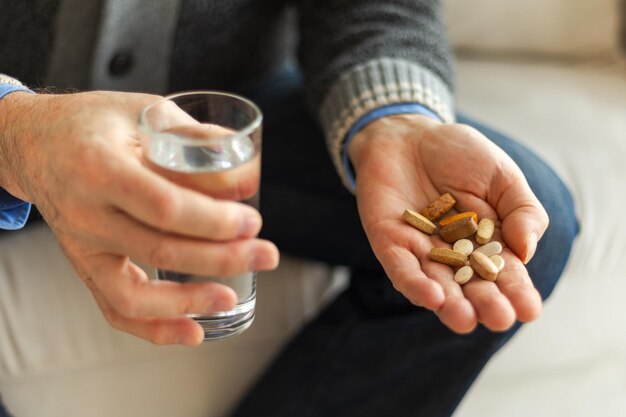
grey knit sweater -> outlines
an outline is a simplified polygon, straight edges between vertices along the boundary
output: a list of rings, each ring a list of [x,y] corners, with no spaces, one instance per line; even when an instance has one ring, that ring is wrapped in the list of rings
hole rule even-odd
[[[234,90],[261,77],[296,55],[305,75],[307,99],[326,135],[328,146],[339,172],[343,176],[340,158],[342,140],[353,123],[370,110],[388,104],[407,102],[419,102],[439,114],[444,121],[452,121],[451,76],[450,56],[441,21],[441,4],[435,0],[231,0],[0,0],[0,72],[20,79],[28,85],[38,87],[53,85],[62,88],[128,90],[160,93],[193,89],[217,89]],[[288,13],[292,5],[296,13]]]

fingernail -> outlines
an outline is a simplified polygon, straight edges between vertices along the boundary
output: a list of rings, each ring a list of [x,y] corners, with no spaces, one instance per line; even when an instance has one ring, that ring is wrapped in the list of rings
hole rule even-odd
[[[255,236],[258,232],[261,225],[258,216],[254,215],[247,215],[244,219],[240,226],[238,237],[242,238],[251,237]]]
[[[527,249],[524,264],[528,264],[533,257],[535,253],[537,246],[538,239],[536,233],[533,232],[529,237],[527,243]]]

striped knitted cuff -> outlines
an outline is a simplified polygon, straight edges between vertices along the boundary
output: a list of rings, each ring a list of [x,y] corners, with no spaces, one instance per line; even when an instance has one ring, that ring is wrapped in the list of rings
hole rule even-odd
[[[343,75],[332,87],[322,104],[319,116],[335,166],[345,185],[350,189],[342,161],[342,145],[347,133],[358,119],[367,113],[379,107],[399,103],[418,103],[428,108],[438,115],[445,122],[452,122],[454,118],[452,108],[452,96],[449,89],[438,76],[422,66],[406,60],[390,58],[381,58],[356,66]]]

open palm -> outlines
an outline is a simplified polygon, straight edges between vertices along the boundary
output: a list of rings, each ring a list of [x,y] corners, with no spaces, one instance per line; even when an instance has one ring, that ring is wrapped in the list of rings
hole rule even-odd
[[[532,282],[524,265],[533,255],[537,241],[548,226],[547,214],[530,189],[521,171],[505,153],[476,130],[464,125],[444,125],[422,116],[406,115],[380,119],[359,132],[350,145],[350,156],[357,173],[356,195],[362,223],[373,249],[395,288],[415,304],[433,310],[444,324],[456,332],[470,332],[478,322],[493,330],[506,330],[517,320],[528,321],[535,319],[541,311],[541,299]],[[458,200],[455,209],[459,211],[475,211],[479,217],[498,219],[495,239],[500,240],[505,248],[502,254],[506,264],[495,283],[476,278],[461,287],[453,279],[453,268],[428,260],[429,248],[449,246],[436,235],[430,236],[420,232],[403,222],[401,215],[406,208],[419,210],[446,191]]]

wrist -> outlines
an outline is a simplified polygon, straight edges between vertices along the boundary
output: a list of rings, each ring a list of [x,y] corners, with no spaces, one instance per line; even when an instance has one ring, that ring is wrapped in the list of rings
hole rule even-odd
[[[429,116],[418,114],[399,114],[379,118],[368,124],[355,134],[348,145],[347,150],[348,157],[356,172],[359,166],[372,152],[378,148],[388,146],[389,143],[396,145],[408,138],[414,138],[419,131],[441,124],[441,122]],[[389,148],[399,149],[398,145]]]
[[[27,123],[34,124],[37,118],[25,116],[32,114],[32,103],[36,96],[30,91],[14,91],[0,99],[0,186],[14,196],[25,201],[31,201],[21,186],[20,175],[25,169],[24,162],[25,150],[29,149],[30,135],[28,134]]]

